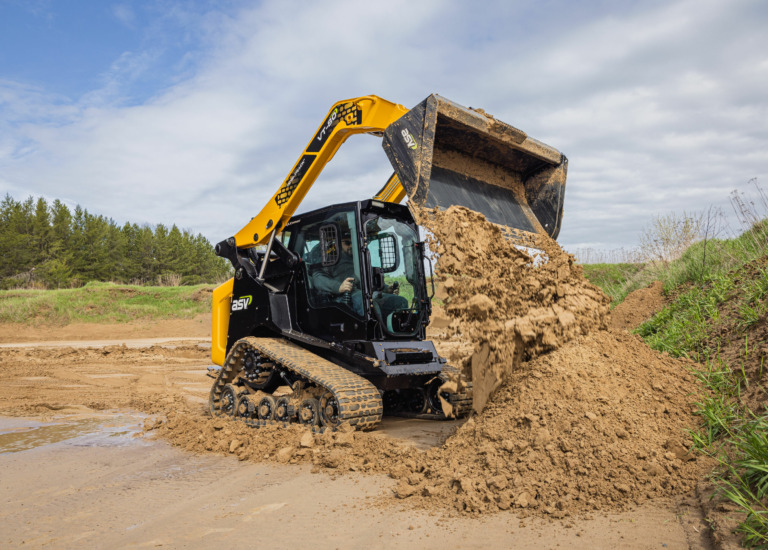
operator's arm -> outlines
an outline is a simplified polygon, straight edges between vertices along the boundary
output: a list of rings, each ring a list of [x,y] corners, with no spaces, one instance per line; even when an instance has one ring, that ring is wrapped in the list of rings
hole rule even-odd
[[[352,292],[355,280],[354,275],[354,268],[351,257],[342,255],[338,264],[318,271],[314,275],[313,281],[317,289],[335,295],[341,294],[345,292]]]
[[[344,281],[344,277],[335,277],[324,270],[318,270],[313,276],[313,280],[315,288],[321,291],[334,295],[340,294],[340,287]]]

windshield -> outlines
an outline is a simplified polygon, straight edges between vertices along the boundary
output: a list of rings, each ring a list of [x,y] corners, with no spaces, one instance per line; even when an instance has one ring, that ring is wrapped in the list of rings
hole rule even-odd
[[[384,217],[370,219],[365,225],[366,239],[374,282],[373,302],[374,310],[387,331],[396,335],[412,335],[418,330],[423,297],[423,285],[420,280],[419,259],[420,255],[417,249],[418,235],[411,227],[397,220]]]

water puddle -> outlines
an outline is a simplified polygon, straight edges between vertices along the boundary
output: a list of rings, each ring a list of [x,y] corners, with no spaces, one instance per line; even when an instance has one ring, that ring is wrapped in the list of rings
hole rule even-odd
[[[141,425],[145,416],[138,413],[117,413],[94,417],[61,417],[48,422],[41,422],[29,419],[0,417],[0,454],[24,451],[48,445],[63,444],[78,446],[122,446],[142,441],[134,436],[141,432]]]

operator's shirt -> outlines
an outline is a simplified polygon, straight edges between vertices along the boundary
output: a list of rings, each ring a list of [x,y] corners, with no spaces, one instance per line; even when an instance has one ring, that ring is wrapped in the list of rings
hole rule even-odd
[[[338,261],[335,265],[324,267],[317,271],[314,275],[314,284],[315,288],[321,291],[326,292],[334,296],[339,296],[339,288],[344,281],[350,277],[355,277],[353,258],[351,254],[342,253]]]

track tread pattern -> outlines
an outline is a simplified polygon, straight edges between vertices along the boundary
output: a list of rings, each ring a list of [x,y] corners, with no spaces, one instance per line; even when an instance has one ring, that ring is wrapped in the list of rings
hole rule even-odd
[[[242,370],[245,354],[248,349],[254,349],[259,353],[268,357],[283,367],[332,392],[339,404],[339,420],[362,430],[373,429],[381,420],[383,412],[383,405],[378,389],[367,380],[295,344],[279,338],[267,338],[247,337],[237,341],[230,351],[209,395],[209,407],[212,415],[220,415],[220,404],[222,391],[226,384],[233,382]],[[258,420],[248,424],[260,425]]]

